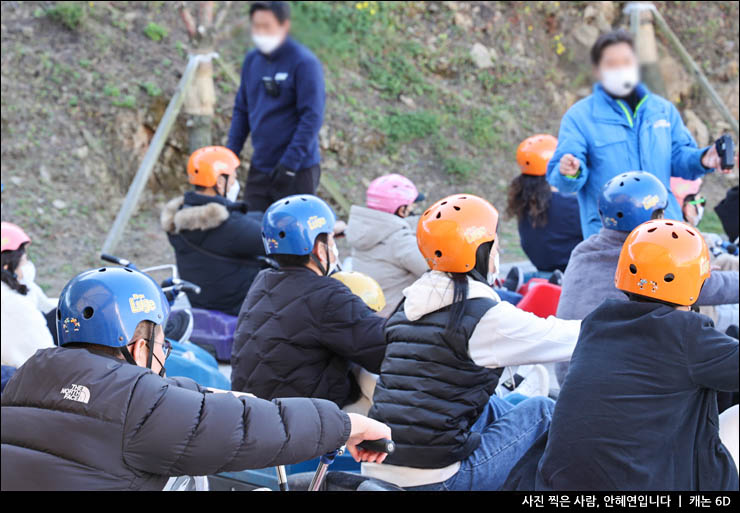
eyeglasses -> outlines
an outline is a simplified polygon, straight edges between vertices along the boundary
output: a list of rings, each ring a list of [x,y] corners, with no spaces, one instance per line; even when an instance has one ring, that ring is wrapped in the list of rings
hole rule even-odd
[[[159,343],[160,342],[153,342],[156,346],[156,344],[160,344],[163,346],[163,350],[165,354],[165,360],[169,357],[172,351],[172,344],[169,339],[165,338],[163,342]],[[126,346],[134,345],[131,343]],[[149,341],[147,341],[147,346],[149,343]],[[155,358],[157,357],[154,354]]]
[[[687,204],[694,205],[703,205],[706,203],[706,199],[704,198],[697,198],[699,199],[692,200],[687,202]]]

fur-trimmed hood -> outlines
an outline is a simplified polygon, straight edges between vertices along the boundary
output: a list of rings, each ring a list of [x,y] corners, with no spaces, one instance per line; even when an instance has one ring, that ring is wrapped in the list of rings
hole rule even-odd
[[[208,230],[216,228],[229,218],[229,210],[223,205],[217,202],[210,202],[203,205],[182,207],[184,203],[184,197],[179,197],[171,200],[166,204],[162,211],[160,218],[160,222],[163,229],[169,233],[178,233],[185,230]]]

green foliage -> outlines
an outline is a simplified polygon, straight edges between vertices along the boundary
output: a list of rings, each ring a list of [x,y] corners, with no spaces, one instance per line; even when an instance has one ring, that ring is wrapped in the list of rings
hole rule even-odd
[[[458,157],[446,157],[442,159],[443,167],[446,173],[448,173],[453,179],[462,180],[469,178],[473,172],[478,168],[477,164],[473,161]]]
[[[146,91],[148,95],[154,97],[158,96],[162,94],[162,90],[155,84],[151,82],[146,82],[141,84],[141,85]]]
[[[106,96],[115,97],[119,97],[120,95],[120,89],[112,84],[108,84],[104,86],[103,92]]]
[[[168,35],[168,29],[154,22],[149,22],[144,29],[144,34],[150,39],[154,41],[160,41]]]
[[[86,15],[86,9],[83,2],[77,2],[70,1],[66,2],[60,2],[46,11],[47,16],[61,23],[70,30],[77,30],[83,21]]]
[[[723,234],[724,230],[721,221],[713,209],[705,209],[704,214],[697,228],[702,232]]]
[[[131,109],[135,108],[136,100],[135,96],[131,95],[128,95],[124,97],[119,99],[114,99],[112,102],[113,105],[119,107],[131,108]]]
[[[375,122],[377,128],[385,134],[388,141],[394,146],[400,144],[427,137],[437,133],[439,129],[439,117],[436,113],[428,111],[419,111],[407,113],[399,111],[398,109],[393,109]]]
[[[79,66],[84,68],[88,68],[91,67],[92,63],[90,60],[86,59],[80,59],[78,62]]]
[[[188,56],[187,55],[187,51],[184,44],[180,41],[176,41],[175,46],[176,50],[184,57]]]
[[[478,108],[474,108],[462,116],[456,118],[458,127],[462,129],[464,138],[469,142],[480,148],[488,148],[500,142],[501,138],[501,117],[491,109]]]
[[[72,95],[70,99],[69,100],[69,106],[72,107],[76,107],[78,104],[78,98],[76,95]]]

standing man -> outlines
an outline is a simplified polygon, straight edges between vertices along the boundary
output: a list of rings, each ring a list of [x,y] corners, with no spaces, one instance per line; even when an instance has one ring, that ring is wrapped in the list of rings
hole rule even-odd
[[[319,183],[320,176],[318,134],[323,121],[325,94],[323,74],[321,64],[314,54],[290,37],[290,8],[287,2],[271,1],[267,2],[253,2],[250,8],[251,32],[256,48],[247,53],[242,67],[241,82],[236,98],[227,147],[239,156],[250,131],[254,150],[246,183],[245,201],[250,210],[265,211],[274,201],[293,194],[314,194]]]
[[[630,34],[620,29],[600,36],[591,49],[591,59],[596,82],[592,94],[573,105],[566,113],[561,122],[557,148],[548,165],[547,180],[563,193],[578,193],[581,225],[584,239],[598,232],[602,226],[597,202],[605,183],[615,176],[634,170],[643,170],[657,177],[670,192],[670,176],[693,180],[716,169],[725,173],[730,171],[720,169],[720,160],[715,145],[699,149],[683,122],[677,109],[667,100],[649,91],[639,79],[639,65]],[[674,196],[669,192],[665,218],[682,220],[682,212]]]

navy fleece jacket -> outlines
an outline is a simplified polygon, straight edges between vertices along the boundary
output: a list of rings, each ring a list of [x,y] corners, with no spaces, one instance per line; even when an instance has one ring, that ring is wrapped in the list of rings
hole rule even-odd
[[[319,163],[320,159],[318,136],[323,120],[325,93],[322,67],[318,59],[305,47],[290,38],[268,56],[254,49],[247,53],[242,68],[240,86],[236,96],[227,147],[239,155],[250,132],[254,149],[251,164],[255,170],[269,174],[279,163],[293,170],[309,168]],[[269,96],[263,83],[263,77],[272,77],[279,86],[279,96]]]

